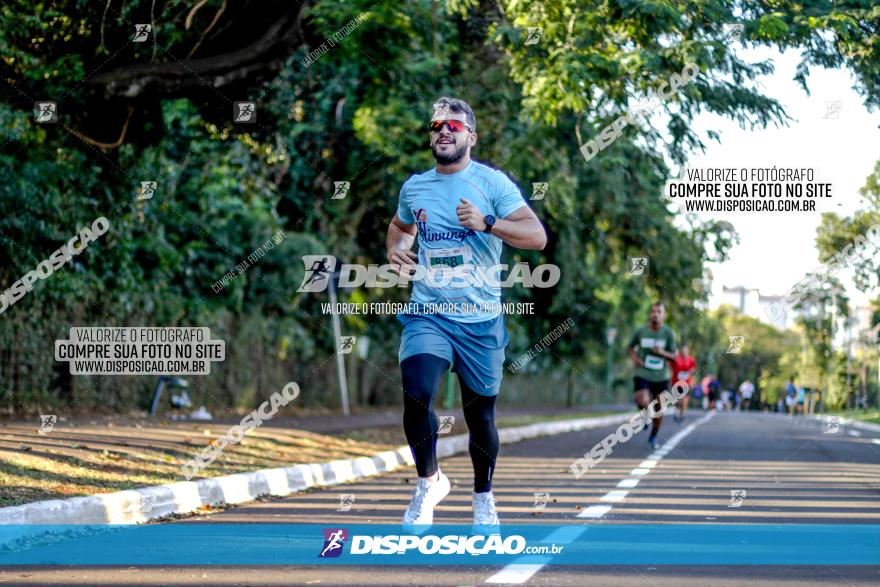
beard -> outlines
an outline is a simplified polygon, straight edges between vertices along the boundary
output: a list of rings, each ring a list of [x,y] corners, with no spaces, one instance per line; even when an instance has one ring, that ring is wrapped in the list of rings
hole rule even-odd
[[[438,152],[436,144],[431,146],[432,152],[436,162],[442,165],[446,165],[458,162],[463,158],[467,150],[467,144],[455,149],[451,154],[442,154]]]

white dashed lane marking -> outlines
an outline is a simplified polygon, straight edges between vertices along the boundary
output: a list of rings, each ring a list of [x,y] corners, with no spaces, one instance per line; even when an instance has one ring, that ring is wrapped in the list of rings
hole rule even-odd
[[[632,476],[642,477],[650,473],[660,460],[698,426],[715,415],[711,412],[672,436],[669,441],[639,464],[628,476],[617,484],[616,488],[635,488],[641,480]],[[546,556],[539,564],[532,556],[527,564],[523,562],[509,564],[484,582],[491,584],[521,584],[526,582],[546,565],[552,559]],[[562,528],[540,540],[541,543],[569,544],[586,531],[586,526]],[[590,505],[576,516],[582,519],[599,519],[613,509],[611,505]],[[615,489],[600,497],[599,501],[610,503],[621,503],[630,492],[620,489]]]

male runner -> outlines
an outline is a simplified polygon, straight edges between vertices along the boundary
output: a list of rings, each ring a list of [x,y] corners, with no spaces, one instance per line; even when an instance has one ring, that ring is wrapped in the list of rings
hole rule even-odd
[[[693,356],[690,355],[688,344],[681,344],[679,352],[671,363],[672,371],[674,375],[675,383],[681,382],[685,382],[689,391],[686,395],[679,400],[679,414],[674,416],[674,420],[681,422],[685,421],[690,391],[694,388],[693,384],[694,380],[693,376],[696,369],[696,362]]]
[[[755,386],[748,378],[740,385],[739,389],[742,399],[741,406],[741,410],[748,411],[750,407],[751,399],[755,390]]]
[[[441,98],[435,104],[430,126],[430,144],[436,163],[435,169],[410,177],[401,188],[397,211],[388,228],[386,242],[388,260],[403,275],[413,275],[417,264],[429,270],[428,277],[414,282],[410,303],[419,305],[419,311],[399,314],[398,319],[404,326],[399,354],[404,392],[404,430],[416,463],[419,479],[403,521],[405,525],[427,525],[433,522],[433,509],[450,491],[449,479],[438,469],[436,454],[438,422],[431,403],[443,375],[451,364],[461,383],[463,411],[470,435],[469,450],[474,470],[473,512],[475,526],[497,526],[499,522],[491,489],[498,449],[498,435],[494,421],[495,400],[500,388],[507,334],[500,306],[501,294],[497,281],[456,279],[443,286],[454,267],[484,268],[499,264],[503,241],[514,247],[541,250],[546,244],[546,232],[514,183],[502,172],[470,159],[470,151],[477,141],[475,116],[469,105],[459,99]],[[418,235],[419,254],[410,251]]]
[[[634,376],[635,400],[640,409],[644,409],[665,390],[670,389],[671,370],[668,362],[675,359],[676,344],[674,331],[663,324],[665,317],[665,307],[660,301],[651,306],[648,323],[635,331],[628,348],[629,354],[636,366]],[[662,423],[662,414],[657,413],[652,419],[652,427],[648,443],[654,449],[660,448],[656,438]]]

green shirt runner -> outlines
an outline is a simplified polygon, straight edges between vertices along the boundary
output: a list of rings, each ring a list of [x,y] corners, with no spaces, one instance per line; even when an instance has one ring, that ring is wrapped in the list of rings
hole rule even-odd
[[[673,353],[677,352],[675,333],[668,327],[664,325],[657,330],[652,330],[649,326],[645,325],[636,330],[629,344],[629,348],[637,347],[637,355],[644,362],[644,366],[636,366],[634,376],[653,382],[670,381],[672,374],[667,359],[649,351],[657,346],[662,350]]]

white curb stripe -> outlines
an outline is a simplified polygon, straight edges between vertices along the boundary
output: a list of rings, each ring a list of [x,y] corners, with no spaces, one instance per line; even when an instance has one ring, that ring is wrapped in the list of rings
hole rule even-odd
[[[40,501],[22,505],[0,508],[0,524],[38,525],[43,524],[138,524],[176,514],[190,513],[204,506],[245,503],[267,495],[282,497],[313,487],[335,485],[415,465],[410,448],[405,445],[375,455],[322,463],[304,464],[283,468],[266,469],[245,473],[147,487],[139,489],[64,499]],[[536,437],[618,424],[628,420],[629,414],[542,423],[498,430],[502,443],[510,443]],[[437,445],[438,459],[468,451],[468,434],[439,438]],[[145,502],[152,505],[148,512],[140,511]]]

